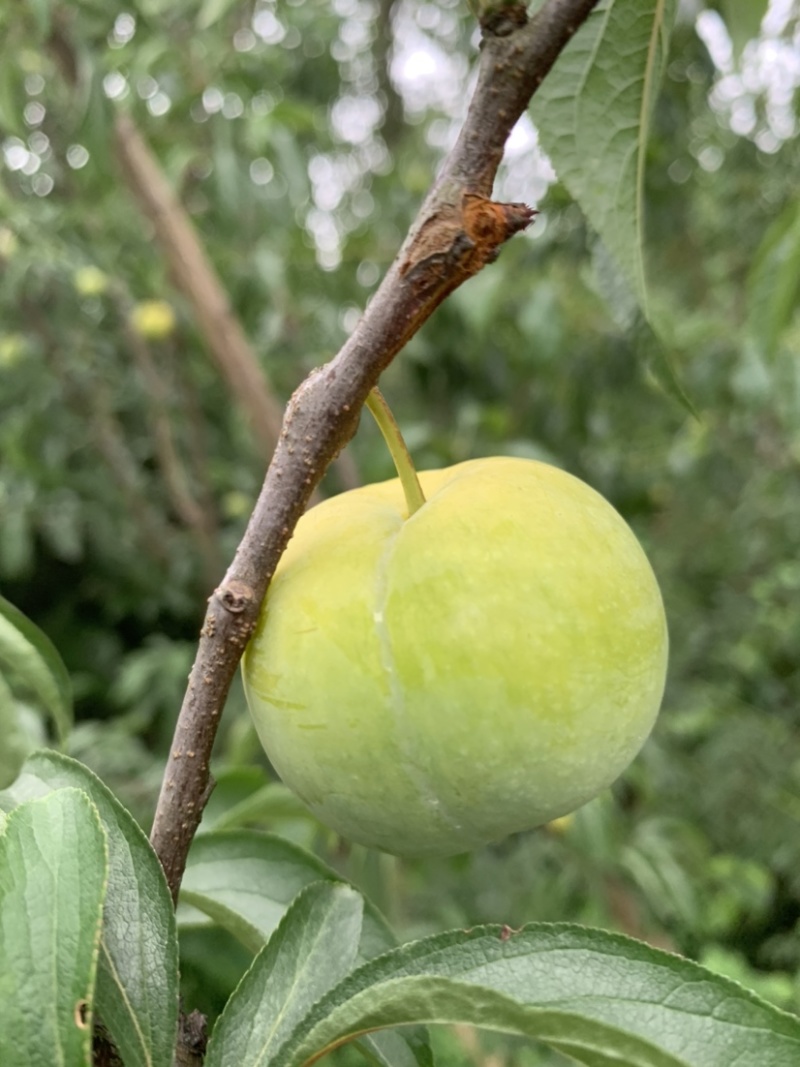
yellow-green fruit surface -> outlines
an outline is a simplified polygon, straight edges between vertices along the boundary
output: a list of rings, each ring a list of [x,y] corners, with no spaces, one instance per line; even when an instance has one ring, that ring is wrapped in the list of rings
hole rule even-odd
[[[590,487],[559,469],[529,460],[493,457],[419,475],[427,503],[409,518],[399,480],[357,489],[324,502],[304,515],[273,579],[261,618],[243,661],[247,698],[262,744],[277,771],[321,821],[351,840],[399,854],[424,855],[462,852],[566,814],[601,792],[629,765],[651,731],[663,694],[668,642],[663,607],[656,579],[636,538],[618,513]]]

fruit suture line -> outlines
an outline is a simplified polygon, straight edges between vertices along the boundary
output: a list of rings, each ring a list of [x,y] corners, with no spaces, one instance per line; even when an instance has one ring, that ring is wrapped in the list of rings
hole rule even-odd
[[[399,522],[394,533],[389,536],[376,568],[374,588],[374,603],[380,607],[373,613],[378,649],[379,663],[384,672],[388,693],[386,704],[386,730],[393,738],[409,780],[422,807],[428,806],[431,819],[447,821],[452,831],[459,832],[458,820],[445,811],[426,763],[424,751],[419,751],[420,739],[407,705],[407,696],[399,676],[391,633],[387,618],[388,579],[394,555],[405,523]],[[403,441],[404,460],[413,472],[415,481],[419,484],[410,456]],[[391,415],[390,410],[381,397],[386,410]],[[352,794],[345,801],[352,804]]]

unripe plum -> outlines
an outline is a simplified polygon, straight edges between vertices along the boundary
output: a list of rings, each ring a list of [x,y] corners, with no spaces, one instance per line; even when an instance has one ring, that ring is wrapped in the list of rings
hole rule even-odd
[[[610,785],[635,757],[652,729],[664,689],[668,641],[664,611],[656,579],[635,535],[611,505],[586,484],[556,467],[517,458],[488,458],[419,474],[427,502],[409,518],[399,479],[350,491],[319,504],[302,518],[275,575],[243,665],[246,694],[259,737],[275,769],[321,821],[353,841],[398,854],[422,855],[459,853],[569,813]]]

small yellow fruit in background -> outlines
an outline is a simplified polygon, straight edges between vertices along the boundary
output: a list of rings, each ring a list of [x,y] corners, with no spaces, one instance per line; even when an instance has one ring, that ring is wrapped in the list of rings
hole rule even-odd
[[[81,296],[89,297],[102,295],[108,289],[109,277],[104,271],[94,266],[87,266],[79,269],[73,274],[73,283],[76,290]]]
[[[221,509],[224,516],[229,519],[240,519],[249,515],[252,510],[253,504],[253,500],[252,496],[239,490],[230,490],[222,496],[221,505]]]
[[[174,332],[176,325],[176,316],[170,304],[162,300],[150,300],[137,303],[132,310],[130,316],[131,327],[146,340],[163,340]]]
[[[9,368],[14,366],[20,362],[25,354],[27,347],[27,342],[24,334],[13,333],[9,334],[0,335],[0,368]]]
[[[243,665],[247,698],[260,739],[276,770],[320,820],[353,841],[406,855],[455,854],[562,817],[607,788],[634,758],[652,729],[664,690],[668,640],[663,605],[655,577],[635,536],[613,507],[587,485],[559,469],[531,460],[491,457],[419,475],[426,502],[409,518],[399,479],[354,490],[321,503],[302,518],[275,575]]]
[[[5,259],[10,259],[15,255],[19,248],[19,242],[15,233],[7,227],[0,227],[0,258]]]

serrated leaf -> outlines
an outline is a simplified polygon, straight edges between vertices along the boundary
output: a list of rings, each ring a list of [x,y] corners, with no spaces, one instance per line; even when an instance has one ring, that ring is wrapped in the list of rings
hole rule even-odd
[[[6,787],[16,778],[28,752],[26,739],[20,727],[17,704],[10,688],[0,673],[0,737],[2,741],[0,748],[0,789]]]
[[[747,308],[747,320],[749,331],[764,357],[770,358],[775,355],[781,335],[797,312],[800,295],[800,206],[793,201],[771,225],[757,252],[747,280],[748,303]]]
[[[30,620],[6,599],[0,596],[0,666],[4,663],[13,671],[15,677],[32,691],[53,719],[60,740],[64,740],[72,724],[72,700],[70,679],[62,660],[49,638]]]
[[[177,1021],[178,993],[177,937],[171,899],[161,867],[142,830],[119,802],[93,773],[76,761],[56,753],[38,752],[29,757],[18,780],[0,795],[0,808],[11,810],[28,799],[70,786],[83,790],[95,804],[108,837],[109,855],[109,880],[105,903],[97,982],[96,1008],[128,1067],[171,1067]]]
[[[0,842],[0,1064],[30,1067],[80,1067],[89,1062],[94,991],[103,904],[108,872],[107,840],[97,810],[82,790],[63,789],[19,806],[7,819]]]
[[[647,305],[644,260],[644,171],[650,118],[665,64],[677,0],[602,0],[573,38],[534,97],[531,108],[541,141],[560,179],[583,210],[589,222],[603,240],[627,280],[646,315]]]
[[[435,1067],[427,1029],[421,1026],[406,1026],[399,1030],[387,1029],[361,1035],[354,1043],[368,1058],[382,1067]]]
[[[227,929],[254,953],[261,949],[299,892],[310,884],[320,881],[342,882],[340,876],[311,853],[277,836],[253,830],[211,832],[197,837],[191,847],[181,888],[181,901],[201,910]],[[396,941],[382,916],[373,906],[367,903],[358,949],[359,958],[366,960],[394,946]]]
[[[240,803],[231,807],[219,817],[216,826],[219,830],[233,828],[249,822],[284,819],[288,818],[303,819],[316,823],[316,821],[296,795],[280,782],[270,782],[261,787]]]
[[[250,765],[236,765],[238,766],[219,769],[215,775],[216,785],[203,812],[202,822],[198,830],[199,834],[224,828],[218,825],[220,819],[224,818],[227,812],[247,800],[270,780],[262,768]],[[227,825],[226,829],[233,828]]]
[[[309,885],[322,881],[341,883],[339,876],[316,857],[284,839],[258,831],[214,831],[196,838],[190,852],[181,889],[181,903],[199,909],[228,930],[255,954],[262,948],[298,894]],[[401,1035],[388,1032],[364,1037],[359,1043],[373,1059],[390,1067],[432,1064],[432,1055],[425,1030],[408,1028]],[[356,964],[395,947],[396,941],[384,919],[369,901],[365,901],[364,913],[357,947]]]
[[[234,1063],[239,1067],[253,1067],[269,1062],[273,1051],[278,1049],[315,1003],[349,972],[356,957],[363,912],[363,898],[350,886],[322,882],[307,887],[298,897],[264,948],[255,959],[227,1004],[214,1029],[208,1051],[205,1067],[225,1067]]]
[[[622,331],[626,332],[634,344],[637,357],[646,365],[661,388],[696,417],[698,413],[683,386],[675,368],[670,333],[663,315],[659,321],[657,331],[647,320],[626,278],[601,241],[597,241],[592,250],[592,285],[596,292],[602,297],[613,320]]]
[[[590,1067],[731,1067],[736,1064],[764,1067],[794,1067],[800,1060],[800,1020],[767,1004],[746,990],[696,964],[618,935],[569,925],[532,924],[517,932],[495,926],[441,935],[398,948],[356,970],[299,1021],[291,1037],[263,1063],[272,1067],[300,1067],[313,1061],[329,1049],[366,1030],[412,1022],[466,1023],[537,1039]]]

